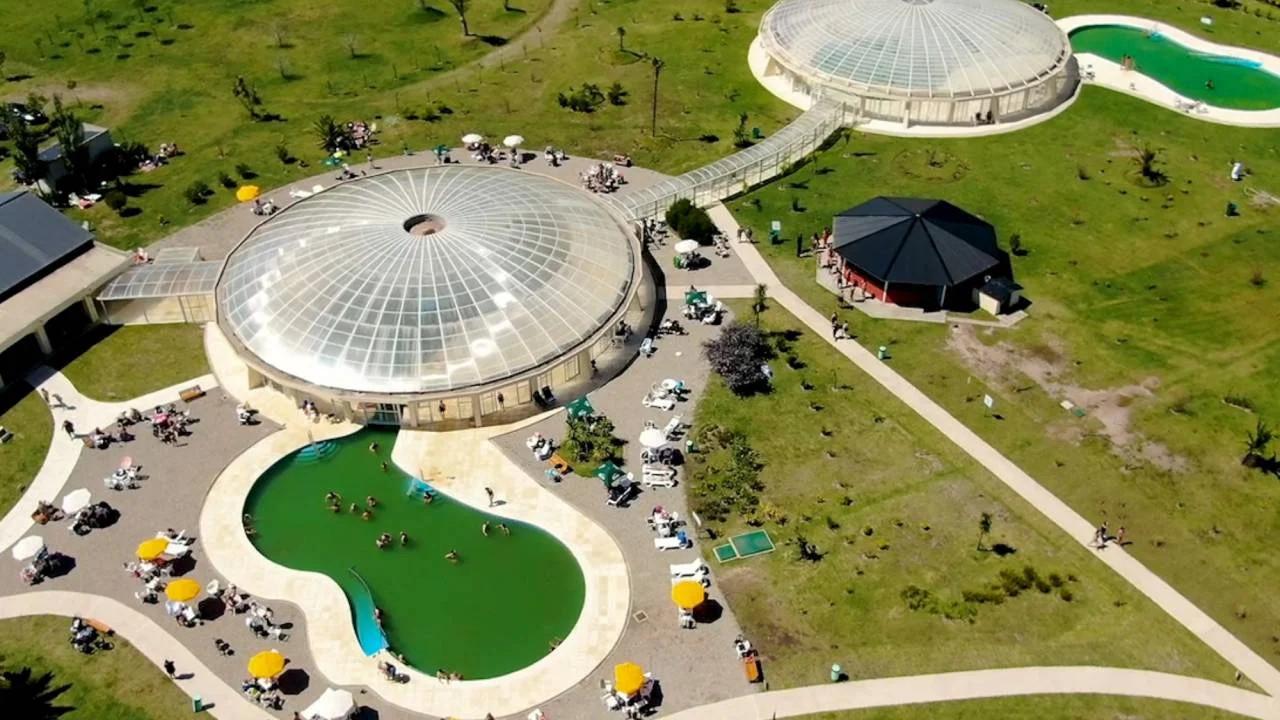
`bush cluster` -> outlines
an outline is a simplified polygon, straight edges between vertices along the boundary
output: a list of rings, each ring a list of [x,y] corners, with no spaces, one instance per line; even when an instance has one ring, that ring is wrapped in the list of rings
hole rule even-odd
[[[682,239],[693,239],[704,245],[710,243],[717,232],[717,228],[704,209],[695,206],[689,199],[678,199],[666,211],[664,219],[668,227]]]

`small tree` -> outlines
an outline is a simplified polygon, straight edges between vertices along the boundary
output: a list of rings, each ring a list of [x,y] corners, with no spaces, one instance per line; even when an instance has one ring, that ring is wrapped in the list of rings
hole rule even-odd
[[[627,92],[619,82],[615,81],[608,89],[606,94],[610,103],[615,106],[621,106],[626,104],[626,99]]]
[[[748,120],[748,114],[744,112],[739,114],[738,123],[733,132],[734,142],[735,147],[740,148],[744,148],[752,145],[751,140],[746,128]]]
[[[313,131],[318,141],[319,147],[327,153],[332,153],[339,149],[344,143],[346,135],[344,128],[330,115],[326,114],[317,119],[313,125]]]
[[[615,451],[622,441],[615,436],[615,426],[607,417],[599,416],[568,418],[565,437],[560,450],[570,456],[576,463],[599,463],[614,458]]]
[[[1163,160],[1160,156],[1161,150],[1148,146],[1144,146],[1135,153],[1133,160],[1138,167],[1140,175],[1149,182],[1157,185],[1164,184],[1168,179],[1167,174],[1156,166],[1163,164]]]
[[[669,228],[683,239],[692,239],[704,244],[709,243],[713,238],[717,230],[716,226],[704,209],[696,207],[690,200],[682,198],[674,202],[666,212],[664,218]]]
[[[760,315],[767,307],[767,284],[761,283],[755,286],[753,293],[752,309],[755,325],[758,329]]]
[[[71,706],[63,706],[55,705],[56,699],[72,686],[68,684],[53,687],[53,673],[47,672],[39,676],[34,676],[31,667],[24,667],[19,670],[7,670],[0,674],[0,705],[5,708],[6,716],[28,720],[54,720],[76,709]]]
[[[625,47],[624,42],[626,31],[624,27],[620,26],[616,28],[616,33],[618,37],[619,43],[619,52],[625,52]]]
[[[983,541],[990,532],[992,525],[992,518],[991,514],[987,512],[982,512],[979,519],[978,524],[980,532],[977,543],[977,550],[983,550]]]
[[[344,40],[346,46],[352,59],[356,58],[357,53],[356,52],[358,37],[353,33],[349,33],[345,35]]]
[[[6,52],[2,49],[0,49],[0,80],[6,77],[3,72],[3,68],[7,60],[7,56]]]
[[[22,118],[10,113],[2,113],[0,119],[6,130],[14,151],[14,160],[16,168],[25,183],[34,183],[43,176],[44,165],[39,158],[40,136]]]
[[[272,32],[276,42],[276,48],[281,49],[285,48],[285,43],[287,27],[283,22],[278,21],[272,24]]]
[[[449,4],[454,8],[458,15],[461,23],[464,36],[471,36],[467,20],[466,15],[469,8],[470,0],[448,0]]]
[[[253,121],[261,120],[263,114],[261,110],[262,102],[261,98],[254,87],[246,81],[243,76],[237,76],[233,85],[233,95],[242,105]]]
[[[769,381],[763,366],[772,354],[767,338],[758,328],[735,322],[723,329],[720,335],[704,343],[703,350],[712,370],[722,377],[731,391],[739,395],[747,395],[766,386]]]
[[[1246,453],[1242,461],[1245,466],[1254,467],[1262,457],[1275,437],[1273,430],[1263,420],[1259,418],[1253,431],[1247,432],[1246,437]]]
[[[83,124],[76,115],[64,106],[59,95],[54,95],[54,109],[51,121],[68,177],[77,187],[83,187],[87,181],[88,165],[88,154],[83,142]]]

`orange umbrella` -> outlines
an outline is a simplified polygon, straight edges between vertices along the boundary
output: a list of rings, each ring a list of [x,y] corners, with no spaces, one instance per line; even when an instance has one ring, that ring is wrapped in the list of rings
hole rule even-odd
[[[705,590],[700,582],[692,580],[684,580],[672,586],[671,595],[673,601],[679,607],[685,610],[691,610],[699,606],[706,598]]]
[[[643,668],[635,663],[628,662],[615,665],[614,681],[615,691],[628,696],[638,693],[643,687],[646,681]]]

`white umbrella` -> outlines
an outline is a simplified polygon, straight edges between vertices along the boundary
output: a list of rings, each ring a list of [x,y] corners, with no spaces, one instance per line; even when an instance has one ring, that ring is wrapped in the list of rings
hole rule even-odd
[[[519,135],[510,135],[503,139],[503,145],[509,148],[516,148],[524,144],[525,141],[523,137]]]
[[[18,541],[12,548],[12,555],[16,561],[24,561],[38,555],[46,546],[42,537],[33,535],[24,538]]]
[[[483,136],[476,133],[468,133],[461,138],[463,143],[467,144],[478,143],[483,142]]]
[[[349,691],[332,688],[328,688],[315,702],[302,711],[301,715],[306,718],[318,718],[324,720],[343,720],[350,717],[356,706],[353,696]]]
[[[67,494],[63,499],[61,505],[63,511],[68,514],[73,514],[89,505],[91,498],[90,490],[82,488]]]
[[[674,246],[675,252],[682,254],[694,252],[699,249],[700,245],[696,240],[688,239],[677,242]]]
[[[667,440],[662,430],[650,427],[643,431],[639,437],[639,441],[642,446],[652,449],[660,447],[666,444]]]

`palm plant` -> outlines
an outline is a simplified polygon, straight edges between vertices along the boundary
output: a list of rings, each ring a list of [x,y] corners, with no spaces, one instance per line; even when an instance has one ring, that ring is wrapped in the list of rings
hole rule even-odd
[[[1275,437],[1274,432],[1263,420],[1259,419],[1254,430],[1246,433],[1246,453],[1241,462],[1247,466],[1254,466],[1263,455]]]
[[[26,720],[54,720],[76,709],[71,706],[59,706],[54,704],[56,699],[70,688],[70,684],[52,687],[53,675],[50,671],[35,677],[30,667],[24,667],[19,670],[0,673],[0,707],[4,707],[6,716]]]
[[[327,153],[332,153],[340,147],[345,136],[345,132],[342,126],[330,115],[326,114],[317,119],[313,125],[313,131],[318,141],[319,147]]]
[[[753,294],[752,310],[756,326],[759,327],[759,314],[767,308],[767,284],[761,283],[755,286]]]
[[[980,533],[977,544],[977,550],[983,550],[983,541],[990,532],[992,524],[992,517],[990,513],[982,512],[978,522]]]
[[[1160,156],[1160,150],[1149,146],[1144,146],[1137,150],[1133,158],[1134,162],[1138,167],[1140,175],[1146,180],[1154,184],[1163,184],[1168,178],[1164,171],[1156,167],[1164,161]]]

